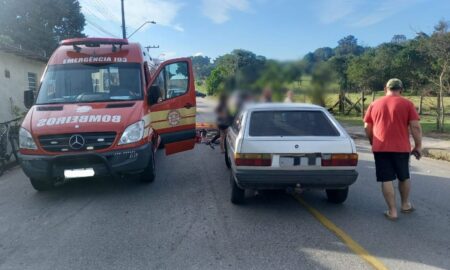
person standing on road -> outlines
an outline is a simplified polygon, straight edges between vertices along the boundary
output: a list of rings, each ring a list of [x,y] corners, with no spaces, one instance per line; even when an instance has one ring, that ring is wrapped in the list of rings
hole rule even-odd
[[[399,179],[399,188],[401,200],[401,213],[411,213],[414,209],[410,201],[409,197],[411,185],[409,167],[410,154],[413,154],[419,160],[421,156],[422,146],[422,130],[419,122],[420,118],[412,102],[402,97],[403,84],[400,80],[395,78],[388,81],[384,90],[386,95],[372,103],[368,109],[364,119],[366,134],[372,146],[372,150],[374,155],[377,181],[381,183],[383,195],[388,206],[388,210],[384,214],[389,220],[395,220],[398,218],[393,181]],[[414,147],[412,151],[409,136],[409,129],[414,139]]]
[[[219,130],[219,134],[218,134],[207,144],[212,147],[216,140],[220,138],[220,144],[221,152],[224,153],[225,151],[225,146],[224,142],[231,119],[231,116],[228,107],[228,99],[227,95],[223,93],[220,97],[219,100],[218,106],[216,107],[215,112],[217,116],[217,125]]]
[[[287,91],[284,101],[284,103],[293,103],[294,101],[294,94],[292,90],[288,90],[290,91]]]

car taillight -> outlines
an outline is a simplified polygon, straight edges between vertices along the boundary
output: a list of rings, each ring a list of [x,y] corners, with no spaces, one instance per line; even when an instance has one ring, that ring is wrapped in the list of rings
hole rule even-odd
[[[271,154],[246,154],[236,153],[234,157],[236,166],[271,166],[272,160],[271,158]]]
[[[322,158],[321,161],[322,166],[357,166],[358,160],[358,154],[354,153],[352,154],[322,154]]]

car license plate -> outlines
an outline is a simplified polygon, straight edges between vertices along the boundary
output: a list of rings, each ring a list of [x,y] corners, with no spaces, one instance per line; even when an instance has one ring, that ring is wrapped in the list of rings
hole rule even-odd
[[[280,167],[301,166],[320,166],[321,162],[321,158],[311,155],[306,155],[304,156],[281,156],[280,159]]]
[[[95,174],[93,168],[84,168],[82,169],[76,169],[64,170],[64,175],[66,179],[74,178],[93,177]]]

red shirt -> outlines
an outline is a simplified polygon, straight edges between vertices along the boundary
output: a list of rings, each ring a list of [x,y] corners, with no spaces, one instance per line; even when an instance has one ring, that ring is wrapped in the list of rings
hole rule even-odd
[[[400,96],[386,96],[377,100],[370,105],[364,118],[364,122],[373,124],[373,137],[372,148],[373,152],[411,152],[411,146],[409,138],[409,122],[411,121],[420,119],[412,102]]]

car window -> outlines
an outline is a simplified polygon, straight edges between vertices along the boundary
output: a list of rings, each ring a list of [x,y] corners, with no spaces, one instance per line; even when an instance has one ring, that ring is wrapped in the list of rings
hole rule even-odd
[[[175,63],[169,64],[162,69],[158,75],[157,79],[153,83],[153,88],[159,89],[159,101],[164,100],[176,97],[185,94],[188,90],[189,81],[188,66],[187,62],[179,62]]]
[[[320,111],[265,111],[253,112],[250,119],[249,134],[251,136],[339,136],[340,134],[330,120],[327,115]]]

